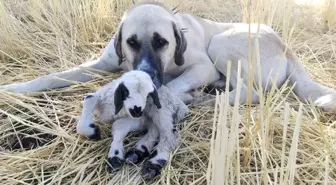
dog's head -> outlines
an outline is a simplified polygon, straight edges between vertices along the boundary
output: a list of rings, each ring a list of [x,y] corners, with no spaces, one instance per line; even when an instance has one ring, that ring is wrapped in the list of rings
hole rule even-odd
[[[171,65],[175,65],[180,66],[184,64],[184,60],[183,55],[187,47],[187,43],[182,31],[174,17],[172,11],[159,4],[147,3],[138,4],[126,11],[122,19],[115,37],[115,45],[116,53],[119,58],[119,65],[124,62],[127,62],[126,66],[129,66],[130,70],[132,69],[141,70],[149,74],[155,85],[159,88],[162,84],[164,71],[166,66]]]
[[[135,118],[140,118],[146,105],[147,99],[149,95],[153,100],[154,103],[160,110],[161,106],[156,88],[148,74],[142,71],[137,70],[133,70],[125,73],[120,77],[118,86],[115,90],[114,94],[115,114],[118,114],[123,107],[129,116]]]

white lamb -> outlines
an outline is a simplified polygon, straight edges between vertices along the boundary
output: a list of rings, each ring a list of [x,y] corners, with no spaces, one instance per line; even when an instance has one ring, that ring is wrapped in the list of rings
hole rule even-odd
[[[180,136],[175,128],[175,124],[185,118],[189,111],[188,107],[165,86],[156,89],[149,75],[145,72],[134,70],[123,74],[120,78],[116,79],[102,87],[95,93],[90,94],[86,96],[83,102],[83,110],[77,125],[77,133],[85,136],[91,139],[100,139],[100,132],[98,127],[94,123],[94,112],[98,118],[104,122],[113,123],[112,128],[112,132],[113,140],[108,155],[108,161],[110,166],[114,169],[119,169],[124,163],[135,164],[140,162],[145,158],[149,157],[143,168],[143,175],[147,178],[152,178],[159,174],[169,158],[169,153],[179,145],[180,140]],[[131,132],[144,130],[148,131],[125,156],[124,152],[123,139]]]

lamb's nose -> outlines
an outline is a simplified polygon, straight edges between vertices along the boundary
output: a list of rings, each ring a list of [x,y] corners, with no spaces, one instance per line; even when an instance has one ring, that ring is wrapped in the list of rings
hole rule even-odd
[[[142,113],[141,107],[134,106],[134,108],[133,109],[129,109],[130,114],[134,117],[139,117],[143,114]]]

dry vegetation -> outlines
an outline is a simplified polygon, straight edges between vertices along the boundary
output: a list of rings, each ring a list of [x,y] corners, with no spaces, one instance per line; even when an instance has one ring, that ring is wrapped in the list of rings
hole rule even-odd
[[[336,115],[328,115],[307,104],[301,104],[291,92],[289,86],[274,91],[264,97],[261,104],[257,106],[228,106],[225,94],[217,96],[216,106],[205,106],[193,107],[190,116],[182,125],[183,144],[172,154],[172,159],[160,177],[146,184],[336,184]],[[1,184],[145,184],[138,173],[142,166],[125,166],[122,171],[110,174],[105,171],[107,153],[111,140],[110,125],[100,125],[103,129],[103,141],[91,142],[77,135],[74,130],[76,119],[81,110],[81,103],[83,96],[114,77],[114,74],[107,77],[99,76],[93,81],[58,90],[23,95],[0,92],[0,180]],[[64,70],[96,57],[99,52],[107,43],[115,29],[123,10],[130,5],[133,1],[109,0],[0,0],[0,84],[29,80],[48,73]],[[249,5],[246,1],[195,0],[191,1],[166,0],[167,5],[172,6],[179,5],[181,11],[190,12],[209,19],[229,22],[248,21],[266,23],[276,29],[289,46],[298,54],[314,79],[329,86],[336,87],[336,61],[335,2],[329,0],[329,6],[311,6],[297,5],[291,0],[258,0]],[[139,136],[132,134],[128,139],[127,147],[131,146]]]

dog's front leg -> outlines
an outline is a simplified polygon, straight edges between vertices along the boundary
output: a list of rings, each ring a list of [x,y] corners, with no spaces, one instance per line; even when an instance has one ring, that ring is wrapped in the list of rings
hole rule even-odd
[[[179,76],[171,81],[166,85],[174,94],[181,98],[184,103],[189,104],[194,98],[189,92],[192,90],[202,87],[204,85],[206,85],[216,81],[220,79],[220,74],[207,56],[205,56],[201,55],[195,63],[195,64],[192,65],[187,69]],[[197,61],[202,60],[204,60],[201,62],[197,62]]]
[[[113,37],[104,50],[102,54],[98,59],[93,61],[89,61],[79,66],[65,71],[54,73],[47,75],[39,77],[30,81],[0,86],[0,90],[3,90],[11,92],[20,93],[25,93],[42,91],[50,89],[53,89],[70,86],[72,84],[79,82],[86,82],[91,80],[92,76],[87,73],[95,73],[102,74],[108,72],[116,72],[122,69],[118,65],[118,58],[115,52],[113,43],[114,39]]]
[[[131,132],[137,131],[146,129],[141,119],[121,118],[120,118],[113,123],[112,128],[112,136],[113,138],[110,149],[109,148],[108,159],[109,167],[113,167],[111,168],[107,168],[111,171],[120,169],[124,163],[124,149],[123,142],[125,137]]]

